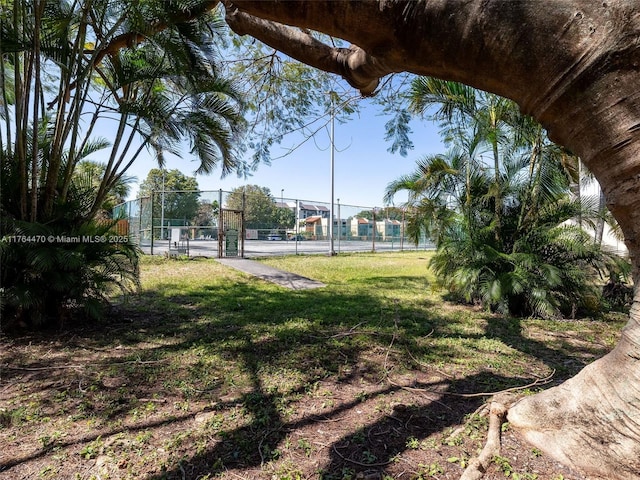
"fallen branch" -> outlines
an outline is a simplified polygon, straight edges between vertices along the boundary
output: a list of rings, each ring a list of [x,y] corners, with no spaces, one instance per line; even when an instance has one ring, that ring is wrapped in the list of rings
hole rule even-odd
[[[456,378],[455,377],[454,375],[447,374],[447,373],[440,370],[432,365],[426,364],[422,362],[415,358],[415,357],[407,348],[406,352],[414,362],[415,363],[420,366],[429,369],[433,370],[445,377],[452,379]],[[429,334],[424,337],[428,337],[434,333],[433,329]]]
[[[352,327],[346,332],[340,332],[329,336],[324,338],[332,339],[339,338],[352,335],[361,334],[370,334],[375,332],[367,332],[355,330],[365,322],[362,322]]]
[[[388,347],[387,348],[385,356],[383,369],[387,377],[389,376],[389,371],[387,367],[388,359],[390,353],[393,345],[396,339],[397,333],[399,329],[398,325],[397,302],[396,300],[396,314],[394,318],[394,330],[392,338]]]
[[[19,367],[8,365],[4,365],[1,367],[12,370],[23,371],[41,371],[59,369],[80,369],[86,367],[83,365],[62,365],[58,366],[38,367]]]

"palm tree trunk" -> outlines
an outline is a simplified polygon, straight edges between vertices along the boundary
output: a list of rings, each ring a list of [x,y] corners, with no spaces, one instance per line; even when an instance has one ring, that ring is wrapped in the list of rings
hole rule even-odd
[[[15,99],[15,155],[18,168],[19,193],[20,197],[20,210],[19,214],[21,219],[27,219],[27,214],[28,172],[26,158],[26,136],[25,121],[23,117],[27,115],[27,113],[24,102],[24,86],[21,67],[23,54],[18,52],[14,54],[14,77]],[[14,2],[13,21],[14,30],[20,35],[23,30],[21,26],[25,13],[22,9],[22,2]]]
[[[542,137],[541,139],[541,126],[539,126],[536,135],[533,147],[532,146],[529,164],[529,177],[526,191],[525,198],[520,207],[517,230],[520,231],[522,227],[527,212],[531,211],[531,203],[534,193],[536,183],[536,179],[539,179],[539,164],[538,159],[540,155]]]
[[[5,128],[6,142],[4,142],[2,140],[2,132],[0,132],[0,158],[4,158],[4,154],[5,154],[3,146],[6,143],[6,155],[10,158],[12,157],[12,149],[11,140],[12,136],[11,117],[9,113],[9,100],[7,94],[9,90],[7,83],[5,63],[3,60],[4,56],[1,42],[0,45],[0,90],[2,93],[2,104],[3,112],[2,116],[5,121]]]
[[[581,191],[582,183],[582,161],[577,157],[577,182],[571,184],[571,189],[579,202],[582,206],[582,194],[581,196],[582,190]],[[579,227],[582,227],[582,216],[581,212],[578,216],[577,221]]]
[[[502,187],[500,172],[500,160],[497,139],[492,139],[492,147],[494,163],[494,178],[495,186],[494,184],[495,192],[494,198],[495,203],[494,218],[494,235],[497,245],[502,245],[502,220],[503,210]]]
[[[596,225],[595,236],[595,241],[598,245],[602,245],[605,224],[606,208],[606,201],[604,193],[600,187],[599,189],[599,195],[598,216],[598,220]]]
[[[45,2],[36,2],[34,24],[34,46],[33,50],[34,62],[34,69],[35,78],[33,100],[32,140],[31,173],[31,203],[30,222],[36,222],[38,215],[38,188],[39,166],[39,131],[40,122],[39,118],[40,114],[40,106],[42,97],[41,86],[40,41],[40,28]]]

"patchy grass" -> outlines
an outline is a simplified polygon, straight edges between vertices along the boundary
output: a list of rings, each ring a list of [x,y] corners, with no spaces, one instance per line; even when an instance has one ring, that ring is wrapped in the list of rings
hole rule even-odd
[[[523,394],[558,383],[612,348],[626,319],[619,315],[568,322],[511,319],[443,301],[442,293],[432,289],[426,252],[269,258],[263,262],[325,282],[327,288],[293,292],[226,268],[212,260],[172,260],[144,257],[142,264],[142,292],[114,309],[108,323],[57,333],[2,338],[0,398],[0,479],[54,478],[65,479],[304,479],[344,480],[360,478],[393,479],[457,478],[485,440],[486,419],[475,414],[491,392],[531,384],[554,373],[551,384],[530,386]],[[525,445],[507,428],[504,452],[486,478],[581,478]]]

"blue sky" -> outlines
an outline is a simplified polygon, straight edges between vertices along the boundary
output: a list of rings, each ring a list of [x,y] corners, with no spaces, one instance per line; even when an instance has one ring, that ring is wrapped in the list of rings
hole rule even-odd
[[[390,144],[384,140],[385,132],[384,126],[388,118],[378,115],[367,99],[361,99],[361,116],[355,116],[346,123],[335,122],[335,147],[334,176],[335,200],[340,199],[340,204],[372,207],[383,206],[384,191],[388,183],[401,175],[409,173],[415,169],[415,160],[423,155],[442,152],[443,148],[438,131],[438,126],[428,121],[414,120],[411,125],[413,132],[411,136],[415,148],[405,157],[387,152]],[[282,143],[273,147],[271,153],[273,160],[271,165],[261,165],[251,178],[238,178],[234,173],[221,180],[219,170],[207,176],[196,176],[201,190],[229,190],[247,184],[254,184],[269,188],[273,196],[279,198],[284,188],[284,198],[330,202],[330,145],[329,128],[319,130],[315,137],[285,156],[281,157],[303,140],[299,135],[292,134],[285,136]],[[150,169],[157,167],[151,159],[140,159],[128,173],[137,177],[139,182],[143,181]],[[187,159],[168,159],[166,167],[170,169],[177,168],[187,175],[192,175],[197,165]],[[406,200],[399,194],[396,203]],[[133,186],[133,199],[137,191],[137,186]]]

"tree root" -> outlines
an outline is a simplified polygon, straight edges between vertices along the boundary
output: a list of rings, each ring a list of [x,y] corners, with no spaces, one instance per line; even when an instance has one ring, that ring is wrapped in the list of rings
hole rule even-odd
[[[494,457],[500,455],[501,445],[501,438],[502,424],[506,422],[506,417],[508,409],[515,400],[515,395],[507,393],[502,393],[497,395],[492,399],[489,411],[489,425],[486,443],[479,456],[472,459],[460,478],[460,480],[478,480],[482,478]]]

